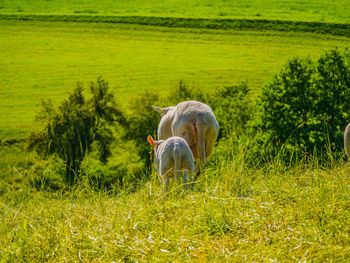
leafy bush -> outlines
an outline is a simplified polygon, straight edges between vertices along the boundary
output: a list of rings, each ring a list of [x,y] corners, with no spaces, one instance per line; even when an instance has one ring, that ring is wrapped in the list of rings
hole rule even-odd
[[[220,138],[236,137],[238,139],[241,135],[246,133],[246,127],[248,123],[254,116],[253,114],[255,110],[254,108],[255,106],[252,101],[250,90],[246,82],[242,82],[242,83],[238,85],[228,86],[218,89],[216,91],[210,98],[208,103],[212,107],[216,117],[219,123],[220,129]]]
[[[343,132],[348,120],[350,109],[348,101],[350,97],[350,77],[349,56],[347,50],[343,55],[337,50],[332,50],[324,54],[316,63],[306,59],[291,59],[282,71],[274,77],[273,81],[265,86],[261,95],[258,100],[259,109],[258,116],[254,121],[252,128],[256,135],[256,145],[252,152],[257,152],[265,159],[270,159],[278,153],[287,160],[294,157],[300,158],[314,154],[323,159],[327,154],[327,149],[338,155],[342,153]]]
[[[66,186],[64,178],[63,179],[62,174],[64,174],[66,165],[55,153],[47,158],[47,160],[36,160],[33,166],[32,165],[31,182],[32,186],[39,190],[54,191],[62,191],[66,190]]]
[[[169,95],[162,99],[161,103],[165,105],[162,107],[175,106],[180,102],[194,100],[202,102],[208,104],[211,99],[213,95],[213,92],[205,92],[202,90],[194,87],[192,88],[188,86],[185,82],[181,80],[179,83],[178,87],[177,87],[170,92]]]
[[[147,142],[147,136],[156,134],[157,129],[159,120],[158,114],[153,110],[152,105],[156,104],[160,97],[156,94],[145,92],[133,101],[125,114],[127,121],[123,126],[124,132],[123,140],[131,141],[136,147],[136,152],[139,157],[144,161],[145,167],[150,168],[151,163],[150,156],[151,148]],[[135,147],[130,148],[135,150]]]
[[[43,102],[43,109],[38,118],[44,125],[44,128],[38,133],[31,134],[29,148],[34,149],[45,156],[55,154],[64,161],[66,169],[65,176],[66,181],[72,184],[76,181],[75,176],[79,174],[80,165],[84,157],[91,149],[94,142],[99,153],[98,157],[100,161],[105,162],[110,154],[110,145],[114,138],[112,125],[116,122],[124,122],[123,116],[116,106],[113,96],[109,91],[108,83],[101,78],[98,78],[96,83],[90,83],[90,89],[91,97],[88,99],[84,97],[82,84],[78,83],[76,88],[72,94],[70,94],[68,99],[63,101],[59,107],[55,109],[50,101]]]
[[[132,144],[132,142],[128,142],[123,144],[113,144],[113,148],[111,152],[111,155],[105,163],[100,161],[98,157],[98,150],[94,149],[85,156],[81,164],[81,180],[86,183],[94,189],[98,190],[99,189],[113,190],[115,192],[129,187],[142,179],[144,174],[144,166],[145,162],[139,157],[135,148]]]
[[[45,124],[42,131],[30,136],[30,146],[46,156],[53,155],[63,161],[65,169],[65,181],[73,184],[76,180],[76,175],[80,175],[82,180],[97,189],[110,188],[115,185],[121,189],[142,181],[150,172],[152,165],[152,149],[146,141],[147,135],[156,135],[160,118],[157,112],[152,109],[152,104],[163,107],[174,106],[183,101],[190,100],[198,100],[211,106],[220,126],[219,141],[208,161],[208,167],[222,167],[234,162],[237,155],[254,166],[259,165],[260,161],[267,161],[277,156],[285,161],[316,156],[321,160],[334,154],[338,155],[342,154],[343,142],[343,131],[348,121],[350,113],[350,104],[346,102],[350,95],[350,52],[341,53],[337,50],[331,50],[323,55],[317,62],[297,58],[290,60],[281,72],[275,76],[271,83],[264,86],[256,105],[253,100],[247,83],[219,88],[207,92],[187,86],[183,81],[166,96],[161,97],[148,91],[140,95],[130,103],[129,107],[122,112],[117,108],[112,95],[108,90],[108,83],[100,78],[90,85],[91,98],[84,98],[82,85],[78,84],[76,89],[56,110],[50,102],[43,102],[43,111],[38,118]],[[62,167],[51,166],[36,184],[42,179],[54,188],[60,184],[56,178]]]
[[[313,142],[316,144],[317,148],[320,148],[328,139],[332,151],[337,152],[341,152],[343,148],[343,133],[348,122],[349,122],[350,106],[349,100],[350,98],[350,67],[349,52],[342,54],[337,50],[331,50],[321,57],[316,65],[316,74],[314,82],[314,106],[313,110],[315,118],[326,125],[315,127]],[[324,136],[325,131],[328,135]]]

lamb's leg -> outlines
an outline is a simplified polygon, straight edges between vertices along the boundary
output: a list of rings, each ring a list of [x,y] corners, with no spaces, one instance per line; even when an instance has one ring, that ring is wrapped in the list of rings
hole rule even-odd
[[[184,174],[182,178],[183,188],[184,190],[188,189],[188,185],[189,181],[187,169],[184,171]]]
[[[166,171],[164,166],[162,162],[160,162],[160,175],[164,180],[164,189],[167,189],[169,185],[169,179],[168,172]]]
[[[167,189],[168,189],[169,185],[169,177],[167,173],[165,176],[165,183],[164,188]]]
[[[204,167],[205,161],[206,163],[206,151],[205,134],[205,127],[202,125],[197,124],[197,128],[198,142],[198,148],[199,152],[200,162],[201,167]]]
[[[197,121],[196,125],[197,131],[197,136],[198,140],[197,147],[198,147],[199,157],[196,162],[196,176],[195,180],[199,177],[200,173],[201,173],[206,161],[206,152],[205,137],[206,127],[201,123]]]

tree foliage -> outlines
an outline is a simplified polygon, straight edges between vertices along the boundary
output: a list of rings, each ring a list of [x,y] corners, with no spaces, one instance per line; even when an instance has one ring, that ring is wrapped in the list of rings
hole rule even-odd
[[[298,159],[311,156],[326,160],[330,152],[338,156],[342,154],[343,144],[343,131],[349,121],[350,113],[350,52],[346,51],[342,53],[337,50],[331,50],[316,60],[294,58],[287,63],[280,73],[274,76],[273,80],[264,87],[256,102],[253,98],[247,83],[218,88],[207,91],[187,86],[183,81],[166,96],[148,92],[137,95],[122,112],[115,103],[113,95],[109,90],[108,83],[100,78],[95,82],[90,84],[90,96],[85,98],[82,84],[78,83],[73,93],[56,108],[48,101],[43,102],[42,113],[37,117],[43,122],[43,129],[38,133],[33,133],[30,138],[30,146],[45,156],[54,155],[64,161],[66,169],[65,174],[66,181],[72,184],[76,181],[76,176],[83,173],[89,174],[89,182],[98,188],[113,184],[130,185],[148,176],[152,163],[151,148],[146,141],[147,135],[156,135],[160,118],[158,113],[152,109],[152,104],[162,107],[175,106],[182,101],[193,100],[201,101],[211,106],[220,126],[219,141],[207,165],[216,165],[215,158],[222,161],[232,160],[238,151],[245,151],[244,156],[249,162],[257,164],[261,161],[268,161],[278,155],[284,160],[289,162],[294,158]],[[58,170],[51,173],[57,175]],[[110,150],[113,142],[113,151]]]
[[[243,134],[244,134],[247,127],[248,122],[253,118],[254,106],[251,97],[250,90],[246,82],[243,82],[238,85],[228,86],[215,90],[217,91],[213,94],[208,102],[211,106],[219,123],[220,129],[220,138],[225,138],[233,136],[239,138]]]
[[[34,149],[39,153],[45,156],[49,155],[56,154],[65,162],[66,168],[66,180],[72,185],[75,181],[82,161],[85,155],[90,151],[93,143],[98,150],[100,161],[105,162],[110,153],[110,146],[113,139],[113,124],[116,122],[125,122],[122,114],[116,106],[113,95],[109,90],[108,83],[99,77],[96,82],[90,84],[90,99],[84,96],[82,83],[78,83],[73,93],[69,95],[68,99],[64,100],[59,107],[55,109],[51,101],[44,101],[42,111],[38,118],[43,124],[43,129],[38,133],[32,133],[29,140],[29,148]]]
[[[258,101],[259,107],[258,116],[252,125],[256,135],[258,150],[263,157],[272,158],[283,146],[288,159],[294,154],[300,155],[318,154],[320,158],[325,153],[327,148],[337,154],[342,152],[342,138],[344,129],[349,120],[350,106],[348,102],[350,95],[350,78],[349,57],[347,51],[343,54],[336,50],[331,50],[323,55],[317,62],[313,62],[309,59],[301,59],[297,58],[290,60],[281,72],[275,76],[272,82],[265,86]]]

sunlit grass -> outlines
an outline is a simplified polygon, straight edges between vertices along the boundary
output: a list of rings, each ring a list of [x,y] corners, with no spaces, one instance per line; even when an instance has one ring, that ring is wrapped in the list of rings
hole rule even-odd
[[[25,13],[60,14],[119,15],[136,15],[151,16],[184,17],[231,18],[272,19],[300,21],[319,21],[345,23],[350,23],[350,4],[349,0],[336,1],[326,0],[322,1],[310,0],[306,1],[296,0],[288,0],[284,1],[272,0],[259,1],[257,0],[247,0],[243,1],[233,0],[229,1],[221,0],[198,0],[194,1],[178,0],[167,0],[161,1],[151,0],[147,1],[139,0],[120,1],[106,0],[101,0],[97,2],[93,0],[78,1],[78,0],[67,1],[57,0],[21,0],[13,1],[5,0],[0,3],[0,13]]]
[[[74,189],[59,184],[56,190],[45,186],[46,181],[33,187],[35,179],[45,178],[44,173],[52,167],[46,167],[33,153],[28,153],[22,144],[6,146],[6,141],[0,141],[0,262],[39,262],[44,261],[71,262],[82,261],[183,262],[188,261],[221,262],[346,262],[350,256],[350,201],[349,197],[350,167],[337,159],[323,167],[318,164],[316,158],[287,166],[277,159],[262,167],[249,167],[244,162],[244,148],[238,155],[231,145],[225,145],[225,151],[210,158],[216,158],[190,190],[183,192],[181,185],[175,185],[166,192],[154,174],[148,179],[138,181],[138,185],[112,188],[109,192],[103,190],[97,191],[83,180]],[[349,38],[307,33],[187,29],[100,23],[14,21],[0,20],[0,138],[21,138],[39,127],[33,121],[42,99],[51,99],[57,104],[72,90],[77,81],[94,81],[101,75],[108,80],[119,103],[126,108],[139,92],[148,91],[165,94],[183,80],[191,87],[208,90],[245,81],[258,94],[262,85],[267,81],[292,57],[317,57],[326,50],[337,47],[341,49],[349,47]],[[124,15],[223,18],[248,18],[350,23],[349,1],[239,1],[171,1],[113,1],[109,0],[93,1],[19,1],[0,2],[0,14],[59,14]]]
[[[118,101],[125,105],[136,95],[146,90],[164,94],[178,85],[179,81],[183,80],[194,88],[213,89],[221,86],[235,84],[247,80],[250,87],[258,93],[264,82],[271,79],[274,73],[278,71],[287,60],[296,56],[306,56],[317,57],[327,49],[336,47],[343,48],[349,46],[349,38],[320,35],[295,33],[257,32],[187,29],[177,29],[123,25],[86,23],[42,22],[19,22],[0,20],[0,59],[1,63],[0,84],[0,138],[21,137],[36,129],[37,125],[33,121],[43,99],[51,98],[57,104],[74,88],[76,81],[93,82],[100,74],[109,82]]]
[[[81,186],[70,192],[60,193],[37,192],[23,185],[8,191],[0,197],[0,215],[1,219],[0,234],[1,258],[6,261],[16,260],[33,261],[51,260],[58,261],[110,261],[114,260],[149,261],[249,261],[276,261],[283,262],[316,261],[320,262],[329,261],[344,262],[350,255],[349,238],[350,217],[348,189],[350,184],[349,167],[339,162],[329,169],[322,169],[314,162],[297,165],[287,168],[279,164],[278,159],[262,168],[246,167],[239,156],[224,166],[206,170],[196,185],[190,190],[184,193],[181,186],[173,186],[172,191],[165,192],[153,174],[151,180],[143,182],[136,190],[125,189],[112,195],[105,192],[95,192],[87,186]]]

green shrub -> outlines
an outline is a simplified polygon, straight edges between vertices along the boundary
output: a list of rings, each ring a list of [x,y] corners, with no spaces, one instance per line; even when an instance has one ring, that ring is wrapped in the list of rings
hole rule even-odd
[[[312,140],[317,147],[318,148],[328,142],[332,151],[338,153],[342,151],[343,147],[343,133],[348,122],[349,122],[350,106],[349,100],[350,98],[350,61],[348,56],[350,53],[341,54],[338,50],[331,50],[321,57],[316,65],[317,74],[316,74],[314,82],[314,94],[313,111],[315,118],[324,125],[315,127]],[[328,134],[325,137],[324,133]]]
[[[181,80],[178,86],[171,91],[167,96],[160,101],[162,107],[175,106],[179,103],[185,101],[195,100],[198,101],[208,104],[214,93],[214,92],[207,91],[205,92],[201,89],[195,87],[191,87],[186,84],[185,81]]]
[[[45,160],[41,160],[39,159],[35,161],[31,168],[31,182],[32,186],[38,190],[53,191],[62,191],[66,190],[66,186],[64,178],[62,176],[65,172],[66,164],[55,154],[50,156]]]
[[[152,105],[155,105],[159,99],[159,95],[148,92],[145,92],[131,102],[130,106],[125,114],[127,120],[123,126],[124,130],[124,135],[122,139],[131,142],[137,147],[133,147],[129,150],[136,150],[136,154],[144,161],[145,169],[149,170],[151,167],[150,155],[151,149],[150,145],[147,142],[147,135],[155,135],[157,130],[159,119],[158,114],[153,110]],[[124,141],[124,145],[126,144]]]
[[[32,133],[29,139],[29,149],[34,149],[45,156],[56,154],[65,164],[65,180],[71,184],[76,183],[76,177],[79,173],[81,163],[84,157],[91,149],[92,144],[95,143],[99,153],[98,157],[100,161],[105,162],[110,154],[110,146],[113,139],[113,125],[117,122],[124,122],[123,116],[116,106],[113,96],[109,91],[108,83],[101,78],[98,78],[96,83],[90,83],[90,89],[91,97],[87,99],[84,95],[82,83],[78,83],[76,88],[72,94],[70,94],[68,99],[63,101],[59,107],[55,109],[50,101],[44,102],[42,111],[38,118],[45,126],[39,133]]]
[[[254,117],[255,105],[252,101],[250,90],[246,82],[242,82],[242,83],[238,85],[228,86],[215,90],[217,91],[212,95],[211,95],[208,101],[214,112],[220,127],[220,138],[236,137],[238,139],[242,134],[246,133],[246,127],[249,121]]]
[[[324,55],[316,62],[306,59],[291,59],[281,72],[275,76],[272,82],[263,87],[263,91],[258,100],[258,115],[251,126],[256,135],[256,144],[252,149],[252,153],[258,153],[263,159],[267,160],[279,155],[285,160],[298,159],[315,154],[321,159],[328,158],[331,149],[333,155],[341,155],[343,146],[343,132],[348,120],[350,109],[348,101],[350,97],[350,77],[349,56],[347,51],[342,54],[337,50],[331,50]]]
[[[111,152],[111,155],[105,163],[100,161],[98,157],[98,150],[94,149],[85,156],[81,164],[81,178],[83,182],[88,184],[91,187],[97,190],[100,189],[111,190],[114,192],[118,192],[133,185],[138,181],[142,180],[144,173],[144,166],[145,162],[139,157],[135,148],[132,144],[132,142],[128,142],[123,144],[113,144],[113,148]]]
[[[215,89],[207,92],[187,86],[183,81],[166,96],[161,97],[148,91],[140,95],[130,103],[129,107],[122,112],[117,108],[112,95],[108,90],[108,83],[100,78],[90,85],[91,98],[85,98],[82,85],[78,84],[76,89],[56,110],[50,102],[44,102],[42,112],[38,118],[45,124],[42,131],[30,136],[30,146],[46,156],[53,155],[48,161],[61,160],[59,167],[48,165],[48,170],[42,169],[43,173],[35,182],[36,187],[48,185],[52,188],[58,188],[61,183],[58,179],[58,174],[64,174],[65,181],[73,185],[79,175],[81,181],[97,189],[122,189],[136,184],[149,175],[152,167],[152,149],[147,142],[147,135],[156,135],[160,118],[157,112],[152,109],[152,104],[163,107],[174,106],[183,101],[190,100],[198,100],[211,106],[220,126],[219,140],[207,165],[210,168],[224,167],[235,162],[238,156],[243,159],[238,161],[256,166],[275,158],[289,163],[299,159],[316,158],[322,161],[342,154],[343,132],[350,116],[350,104],[346,102],[350,95],[350,52],[341,53],[337,50],[331,50],[323,55],[317,62],[297,58],[290,60],[281,72],[275,76],[271,83],[264,86],[256,105],[253,100],[247,83]]]

